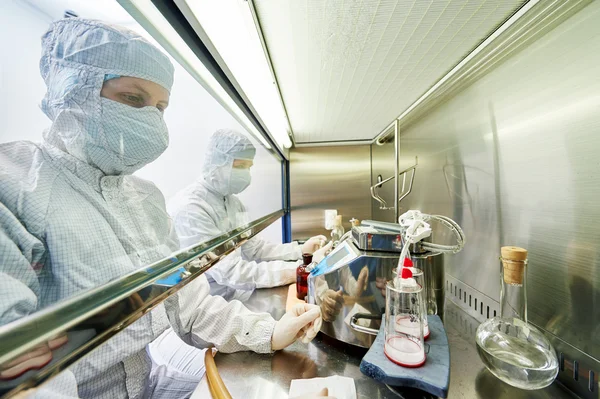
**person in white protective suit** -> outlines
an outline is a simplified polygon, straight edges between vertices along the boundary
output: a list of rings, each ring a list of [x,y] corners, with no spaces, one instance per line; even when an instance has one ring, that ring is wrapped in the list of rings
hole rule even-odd
[[[18,141],[0,145],[0,324],[4,325],[85,290],[111,281],[141,267],[166,257],[180,247],[166,211],[163,194],[151,183],[130,174],[157,158],[168,146],[168,133],[162,114],[167,105],[173,80],[173,66],[164,54],[136,33],[96,21],[73,18],[54,22],[42,39],[41,74],[48,88],[41,108],[52,122],[40,143]],[[224,352],[247,350],[266,353],[289,346],[303,332],[312,337],[320,320],[320,312],[311,305],[296,308],[276,321],[267,313],[252,313],[239,302],[210,296],[207,279],[201,275],[184,288],[33,393],[39,398],[176,398],[189,397],[202,375],[202,347],[213,346]],[[187,350],[169,354],[163,363],[148,356],[146,346],[171,327],[185,343]],[[2,375],[9,375],[14,365],[0,365]]]
[[[183,248],[217,237],[250,222],[245,207],[236,195],[246,189],[251,184],[251,175],[250,171],[256,151],[254,146],[246,136],[233,130],[222,129],[215,132],[210,138],[200,178],[195,182],[178,193],[169,202],[167,208],[172,218],[180,243]],[[295,242],[287,244],[277,244],[255,237],[220,262],[206,273],[211,284],[211,293],[229,297],[233,290],[252,290],[256,288],[267,288],[293,283],[296,279],[296,270],[303,253],[313,253],[320,248],[319,255],[325,253],[330,247],[321,248],[326,241],[326,236],[317,236],[311,238],[301,246]]]

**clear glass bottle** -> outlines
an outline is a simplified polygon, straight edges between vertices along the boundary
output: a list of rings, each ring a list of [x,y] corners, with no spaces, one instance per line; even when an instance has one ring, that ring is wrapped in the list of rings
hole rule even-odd
[[[527,322],[526,281],[527,251],[523,248],[513,247],[503,247],[501,251],[502,271],[502,279],[500,316],[488,320],[479,326],[476,333],[476,340],[478,353],[483,362],[490,372],[503,381],[513,386],[523,389],[531,390],[544,388],[552,383],[558,374],[558,360],[554,349],[546,337],[536,328]]]
[[[335,223],[333,228],[331,232],[332,241],[334,247],[338,245],[345,232],[345,231],[342,224],[342,215],[337,215],[335,219]]]
[[[387,282],[386,287],[386,300],[384,334],[385,339],[384,348],[384,353],[389,360],[403,367],[420,367],[426,362],[426,356],[424,338],[424,321],[427,316],[423,313],[422,298],[422,288],[412,276],[410,270],[405,267],[401,277]]]

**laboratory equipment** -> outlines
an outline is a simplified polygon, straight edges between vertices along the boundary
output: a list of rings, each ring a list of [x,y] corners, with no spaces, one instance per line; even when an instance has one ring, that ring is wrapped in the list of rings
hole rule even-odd
[[[420,302],[423,308],[422,310],[423,314],[427,315],[428,313],[426,302],[425,291],[425,287],[424,274],[422,270],[414,267],[413,262],[407,258],[404,262],[404,268],[410,270],[412,277],[416,282],[421,289],[422,300]],[[424,320],[423,331],[424,339],[427,340],[430,334],[427,319],[425,316]],[[394,269],[392,273],[393,276],[397,275],[397,269]],[[399,280],[395,279],[394,282]]]
[[[432,287],[432,295],[425,293],[424,298],[427,310],[442,315],[443,309],[444,272],[443,262],[432,259],[437,258],[441,259],[440,252],[458,252],[464,243],[462,232],[456,223],[450,219],[440,216],[423,215],[419,212],[413,213],[402,218],[406,225],[367,220],[363,220],[359,226],[353,226],[351,231],[340,242],[336,248],[312,270],[308,278],[308,302],[322,306],[328,298],[333,298],[333,293],[342,292],[343,303],[335,317],[328,317],[328,321],[323,323],[320,331],[334,338],[350,344],[369,348],[373,342],[381,326],[381,316],[385,309],[386,283],[392,279],[393,269],[397,266],[410,224],[410,218],[435,218],[444,219],[441,223],[456,233],[458,244],[453,246],[434,244],[427,238],[420,237],[420,241],[409,243],[411,255],[415,267],[424,271],[425,287]],[[430,272],[430,277],[425,272]]]
[[[404,367],[421,367],[426,361],[424,341],[424,328],[426,317],[423,311],[422,288],[413,277],[410,268],[403,268],[401,278],[390,281],[386,284],[386,301],[385,314],[386,320],[384,328],[385,337],[384,354],[393,362]]]
[[[342,224],[342,215],[336,215],[335,220],[332,231],[331,232],[331,236],[334,246],[337,246],[342,239],[344,235],[345,231]]]
[[[549,341],[539,330],[527,322],[526,272],[527,262],[527,252],[524,248],[512,247],[502,247],[501,252],[502,272],[501,301],[500,316],[488,320],[480,325],[477,330],[476,339],[478,354],[490,372],[503,381],[518,388],[531,390],[544,388],[552,383],[558,374],[558,362],[556,353]]]
[[[307,281],[309,273],[308,266],[312,263],[313,255],[306,253],[302,255],[303,263],[297,267],[296,272],[296,282],[297,298],[304,300],[308,292],[308,285]]]
[[[337,215],[337,210],[333,209],[331,210],[325,210],[325,214],[324,216],[325,222],[325,226],[324,226],[326,230],[331,230],[334,228],[335,222]]]

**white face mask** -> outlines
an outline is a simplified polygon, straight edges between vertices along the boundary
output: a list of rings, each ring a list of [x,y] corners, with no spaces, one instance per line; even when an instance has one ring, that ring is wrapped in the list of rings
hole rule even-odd
[[[169,141],[167,128],[164,122],[162,114],[157,108],[148,106],[141,108],[136,108],[105,98],[100,98],[101,107],[100,128],[103,131],[107,146],[99,146],[90,142],[86,152],[90,162],[107,174],[115,174],[132,173],[154,160],[164,152],[168,146]]]
[[[242,168],[232,168],[231,170],[230,185],[230,189],[233,194],[239,194],[249,186],[251,182],[251,178],[250,169],[246,168],[240,169]]]

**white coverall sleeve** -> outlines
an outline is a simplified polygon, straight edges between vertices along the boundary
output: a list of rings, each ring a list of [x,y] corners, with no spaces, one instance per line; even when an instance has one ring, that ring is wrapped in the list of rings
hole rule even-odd
[[[265,241],[252,239],[234,252],[219,262],[207,272],[218,284],[244,290],[273,287],[289,284],[295,281],[298,262],[287,262],[282,260],[262,261],[254,261],[262,259],[263,253],[265,257],[272,258],[296,260],[301,251],[297,243],[281,245],[265,243]],[[224,233],[215,223],[213,219],[201,205],[190,204],[182,214],[178,216],[185,220],[185,224],[179,222],[178,227],[179,239],[184,247],[216,237]],[[276,247],[281,247],[278,253]],[[245,253],[244,247],[249,249]],[[262,246],[266,250],[261,250]]]
[[[28,315],[37,309],[40,290],[39,282],[34,268],[40,266],[44,255],[44,246],[39,240],[28,232],[18,219],[0,202],[0,326]]]
[[[29,233],[16,217],[0,202],[0,326],[35,312],[38,307],[38,299],[40,288],[35,268],[41,267],[45,252],[43,244],[35,237]],[[65,370],[51,380],[40,387],[32,391],[31,398],[57,399],[78,398],[77,382],[71,371]]]
[[[210,269],[207,273],[214,279],[217,284],[243,290],[250,290],[258,288],[267,288],[290,284],[296,281],[296,272],[299,262],[273,261],[260,262],[244,260],[240,254],[240,248],[233,253],[224,258]]]
[[[177,294],[167,299],[165,303],[170,323],[174,329],[182,339],[192,345],[203,348],[215,345],[218,350],[227,353],[245,350],[250,350],[260,353],[271,353],[271,340],[276,321],[267,313],[254,313],[249,310],[240,302],[236,300],[229,302],[220,297],[208,295],[210,288],[206,277],[202,275],[190,283]]]
[[[297,242],[294,242],[286,244],[280,244],[269,242],[258,237],[254,237],[242,246],[241,251],[244,259],[259,261],[270,261],[275,260],[294,261],[302,258],[302,252],[301,248]]]

